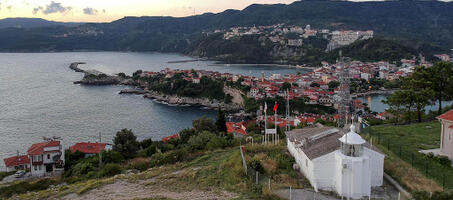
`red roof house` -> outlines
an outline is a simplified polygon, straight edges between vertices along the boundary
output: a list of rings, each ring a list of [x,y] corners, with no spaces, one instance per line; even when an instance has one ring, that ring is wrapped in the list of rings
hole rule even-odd
[[[245,122],[237,122],[239,123],[231,122],[226,122],[227,130],[228,133],[233,134],[234,134],[235,137],[241,137],[248,136],[248,134],[246,130]]]
[[[27,151],[28,155],[40,155],[45,153],[50,153],[54,151],[57,152],[61,150],[57,150],[45,151],[46,146],[47,147],[55,147],[60,146],[60,141],[55,140],[51,140],[53,141],[49,141],[40,143],[33,144]]]
[[[21,170],[26,169],[28,169],[30,165],[30,160],[28,156],[24,155],[19,155],[21,156],[14,156],[9,158],[5,158],[4,161],[6,167],[8,172],[21,169]]]
[[[98,154],[101,150],[105,150],[107,146],[112,146],[106,143],[96,143],[84,142],[80,142],[70,147],[70,151],[74,154],[77,150],[78,151],[85,154]]]
[[[163,143],[164,142],[174,139],[179,139],[180,138],[179,133],[175,133],[175,134],[162,138]]]
[[[440,154],[443,155],[447,156],[451,159],[453,159],[453,109],[449,111],[437,117],[437,118],[441,123],[441,133],[440,150]]]

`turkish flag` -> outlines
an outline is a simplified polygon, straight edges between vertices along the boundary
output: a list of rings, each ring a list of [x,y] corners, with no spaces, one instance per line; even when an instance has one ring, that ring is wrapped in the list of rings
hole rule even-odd
[[[274,113],[277,109],[277,103],[276,101],[273,109]]]

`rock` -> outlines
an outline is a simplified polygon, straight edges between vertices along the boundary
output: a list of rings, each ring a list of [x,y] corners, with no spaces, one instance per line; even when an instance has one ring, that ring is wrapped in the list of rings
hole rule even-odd
[[[116,76],[112,76],[101,73],[98,75],[97,75],[90,73],[85,72],[85,75],[83,79],[79,81],[75,81],[74,84],[93,85],[112,85],[119,84],[120,82],[120,78]]]
[[[226,104],[222,101],[215,100],[211,100],[206,98],[197,98],[185,97],[181,97],[174,95],[166,95],[162,94],[152,91],[150,91],[143,96],[146,98],[155,99],[159,101],[165,102],[169,104],[171,104],[186,105],[186,104],[194,106],[202,106],[214,109],[216,109],[220,106],[223,110],[230,111],[234,111],[241,110],[243,106],[236,104]]]
[[[126,88],[128,89],[124,89],[119,92],[119,94],[145,94],[146,92],[144,90],[132,88]]]

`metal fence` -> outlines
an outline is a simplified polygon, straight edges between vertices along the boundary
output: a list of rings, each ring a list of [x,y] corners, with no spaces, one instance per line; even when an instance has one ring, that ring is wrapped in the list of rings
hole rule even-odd
[[[390,151],[395,155],[409,164],[428,177],[434,179],[439,185],[445,189],[453,189],[453,167],[451,166],[451,162],[448,164],[441,164],[437,156],[431,157],[414,149],[409,148],[402,142],[398,138],[397,133],[389,135],[383,135],[379,132],[374,132],[371,127],[366,127],[368,128],[363,129],[363,135],[368,136],[372,144],[377,145]]]

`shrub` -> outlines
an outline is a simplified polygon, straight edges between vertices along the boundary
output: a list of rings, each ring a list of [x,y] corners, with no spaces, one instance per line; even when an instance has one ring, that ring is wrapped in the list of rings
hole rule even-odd
[[[157,151],[157,144],[155,143],[145,149],[141,152],[141,156],[145,157],[149,157],[156,153]]]
[[[258,194],[262,194],[263,190],[263,186],[260,184],[258,184],[254,183],[253,185],[252,183],[252,187],[251,189],[253,193]]]
[[[85,160],[83,161],[78,163],[73,167],[72,168],[72,175],[79,176],[85,175],[89,172],[95,170],[96,168],[89,160]]]
[[[103,163],[119,163],[123,161],[124,159],[122,155],[118,152],[111,150],[109,151],[103,151],[101,152],[102,158]]]
[[[100,176],[103,177],[108,177],[113,176],[117,174],[120,174],[122,170],[120,165],[118,164],[116,164],[110,163],[102,167],[101,171],[99,173]]]
[[[248,167],[255,170],[256,171],[260,172],[261,173],[265,172],[264,171],[264,169],[260,161],[261,160],[256,159],[258,158],[254,158],[250,160],[248,164]]]
[[[47,189],[50,185],[54,185],[58,183],[56,180],[52,179],[41,179],[41,180],[33,182],[22,182],[22,181],[3,187],[0,188],[0,197],[2,197],[2,199],[8,198],[15,194],[19,194],[23,193],[36,191],[43,190]]]
[[[213,136],[209,139],[211,140],[206,144],[206,148],[209,150],[212,150],[225,147],[226,145],[226,140],[218,136]]]

